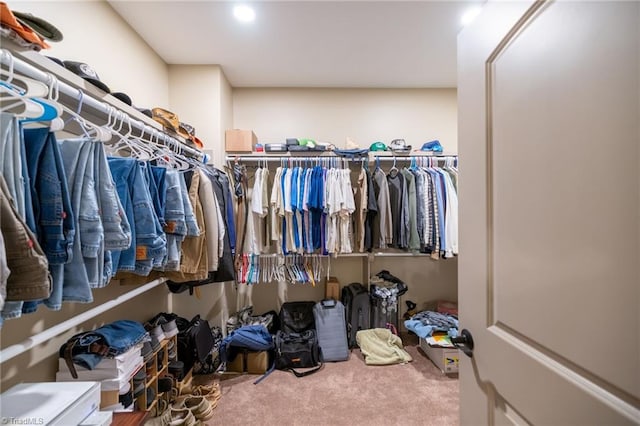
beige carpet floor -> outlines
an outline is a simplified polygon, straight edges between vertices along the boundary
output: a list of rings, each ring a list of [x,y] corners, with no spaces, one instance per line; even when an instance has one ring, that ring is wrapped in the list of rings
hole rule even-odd
[[[307,377],[297,378],[290,372],[275,371],[258,385],[252,384],[258,376],[226,374],[218,376],[197,376],[195,382],[204,383],[220,379],[222,393],[214,417],[206,424],[231,426],[238,425],[351,425],[459,425],[459,392],[457,376],[445,376],[426,356],[419,347],[416,336],[403,336],[405,348],[414,358],[413,362],[403,365],[379,366],[366,366],[359,350],[352,351],[350,359],[344,362],[327,363],[321,371]]]

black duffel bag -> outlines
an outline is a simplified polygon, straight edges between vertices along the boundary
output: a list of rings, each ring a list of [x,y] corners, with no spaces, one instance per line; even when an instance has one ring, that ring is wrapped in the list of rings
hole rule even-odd
[[[196,362],[204,363],[214,347],[214,341],[210,326],[206,320],[200,318],[200,315],[196,315],[187,325],[179,324],[178,345],[178,359],[184,363],[185,370],[185,374],[191,369]]]
[[[276,354],[275,365],[277,369],[290,371],[294,373],[296,377],[303,377],[319,371],[323,366],[321,354],[315,330],[308,330],[301,333],[286,333],[280,330],[275,337],[275,348]],[[308,368],[310,369],[302,372],[294,370],[297,368]]]

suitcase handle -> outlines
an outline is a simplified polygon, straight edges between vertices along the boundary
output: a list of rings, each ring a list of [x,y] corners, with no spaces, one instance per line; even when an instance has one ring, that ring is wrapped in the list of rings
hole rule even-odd
[[[330,308],[334,308],[336,305],[336,300],[332,299],[325,299],[321,301],[322,306],[325,307]]]

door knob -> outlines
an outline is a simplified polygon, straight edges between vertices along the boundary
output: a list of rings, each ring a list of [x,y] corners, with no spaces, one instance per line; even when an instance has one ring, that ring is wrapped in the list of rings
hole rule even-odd
[[[473,357],[473,352],[474,344],[473,339],[471,334],[467,329],[463,329],[460,335],[456,337],[451,338],[451,342],[466,355],[471,358]]]

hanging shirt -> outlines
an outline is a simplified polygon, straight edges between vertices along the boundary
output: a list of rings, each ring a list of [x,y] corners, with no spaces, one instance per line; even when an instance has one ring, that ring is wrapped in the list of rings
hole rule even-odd
[[[374,186],[378,208],[378,214],[376,220],[377,223],[376,232],[378,232],[378,240],[375,244],[380,248],[386,248],[393,243],[393,220],[391,212],[391,207],[389,197],[389,187],[385,173],[379,168],[377,168],[374,173]]]
[[[418,234],[417,221],[417,201],[415,177],[409,170],[405,168],[401,172],[405,179],[407,190],[408,213],[408,219],[409,217],[408,226],[409,230],[408,247],[411,250],[420,250],[420,242]]]
[[[365,224],[367,212],[367,200],[368,188],[367,175],[363,167],[360,171],[357,182],[355,197],[356,207],[355,230],[355,247],[358,252],[364,252],[365,238]]]
[[[353,189],[351,184],[350,169],[346,168],[344,169],[338,169],[339,185],[341,189],[341,207],[339,215],[340,221],[340,253],[350,253],[353,251],[351,241],[352,236],[351,221],[351,216],[355,211],[355,203]]]
[[[284,217],[282,199],[282,186],[281,186],[283,167],[278,167],[275,172],[271,195],[270,202],[271,235],[271,241],[277,242],[277,252],[281,254],[282,248],[282,222]]]
[[[372,176],[368,169],[365,169],[365,171],[367,182],[367,210],[365,222],[364,237],[364,249],[367,251],[371,251],[374,244],[374,225],[375,219],[378,213],[378,208]]]
[[[406,193],[406,183],[404,178],[398,170],[392,170],[387,177],[389,188],[389,195],[393,225],[393,246],[398,248],[405,249],[408,247],[408,236],[405,228],[408,228],[408,204],[405,211]]]
[[[205,229],[200,231],[206,232],[207,256],[208,271],[217,271],[219,258],[219,237],[218,239],[219,229],[217,207],[217,201],[215,200],[211,181],[202,170],[197,169],[196,173],[199,173],[199,180],[198,195],[202,207],[204,218]]]

